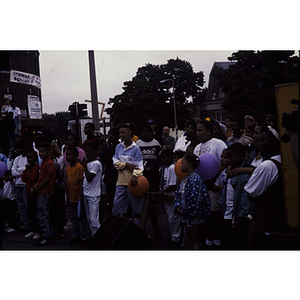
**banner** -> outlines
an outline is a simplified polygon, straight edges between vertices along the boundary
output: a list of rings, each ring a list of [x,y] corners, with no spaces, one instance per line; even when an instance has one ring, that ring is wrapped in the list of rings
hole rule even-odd
[[[29,118],[32,119],[42,119],[42,112],[41,101],[40,101],[38,96],[32,95],[28,95],[28,101],[27,99],[28,106],[28,110]]]
[[[34,86],[38,88],[41,88],[41,80],[39,76],[32,74],[14,70],[11,70],[10,77],[10,82],[21,83],[30,85]]]

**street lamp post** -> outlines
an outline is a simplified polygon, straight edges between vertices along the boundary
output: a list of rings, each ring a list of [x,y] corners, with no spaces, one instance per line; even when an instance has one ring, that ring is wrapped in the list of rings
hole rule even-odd
[[[168,79],[162,80],[159,82],[162,83],[169,81],[172,81],[173,94],[173,98],[174,114],[175,129],[176,135],[176,142],[178,139],[178,131],[177,116],[176,109],[175,92],[174,79],[172,78]]]

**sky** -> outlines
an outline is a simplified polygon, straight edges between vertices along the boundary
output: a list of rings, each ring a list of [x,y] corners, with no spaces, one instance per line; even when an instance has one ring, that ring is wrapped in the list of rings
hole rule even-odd
[[[227,57],[231,55],[234,51],[148,51],[120,51],[94,51],[95,55],[95,61],[98,102],[108,103],[109,98],[113,98],[114,96],[123,92],[123,83],[132,79],[136,74],[138,68],[150,63],[155,65],[167,63],[167,60],[179,58],[187,61],[192,64],[194,72],[204,71],[205,80],[205,86],[208,86],[209,74],[214,62],[219,61],[227,61]],[[79,50],[63,51],[44,51],[43,49],[40,53],[40,75],[42,83],[42,94],[43,112],[50,114],[62,111],[67,111],[70,104],[76,101],[80,103],[85,103],[85,100],[90,100],[90,85],[88,51]],[[88,108],[89,114],[91,117],[91,104],[88,103]],[[106,104],[105,108],[109,107]]]

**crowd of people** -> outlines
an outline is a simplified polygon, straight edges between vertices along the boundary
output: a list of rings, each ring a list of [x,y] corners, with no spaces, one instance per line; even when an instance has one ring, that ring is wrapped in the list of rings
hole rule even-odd
[[[62,145],[61,141],[47,135],[40,134],[31,139],[20,136],[11,136],[8,153],[1,154],[1,161],[6,164],[7,168],[2,179],[2,199],[7,199],[8,209],[4,225],[7,235],[20,230],[26,239],[32,239],[36,246],[44,246],[56,239],[64,238],[66,229],[73,231],[69,244],[86,244],[110,214],[131,218],[138,226],[142,215],[143,196],[135,196],[128,190],[128,184],[134,187],[138,185],[138,177],[145,176],[149,183],[149,191],[154,195],[155,202],[163,204],[168,218],[170,234],[169,244],[175,249],[262,249],[270,247],[264,232],[284,228],[285,224],[281,170],[280,165],[281,161],[276,119],[272,115],[267,115],[263,123],[258,123],[251,115],[245,115],[242,125],[232,116],[227,116],[225,124],[209,118],[203,120],[190,118],[186,120],[184,134],[176,141],[170,134],[170,128],[165,126],[158,132],[154,119],[145,120],[145,125],[137,131],[134,123],[125,123],[109,129],[106,142],[101,135],[95,133],[95,124],[87,123],[84,128],[87,139],[81,144],[77,135],[70,132]],[[218,172],[211,180],[203,180],[197,172],[200,162],[199,157],[205,153],[209,153],[215,156],[220,163]],[[185,176],[181,181],[176,174],[176,163]],[[142,132],[138,137],[135,132]]]

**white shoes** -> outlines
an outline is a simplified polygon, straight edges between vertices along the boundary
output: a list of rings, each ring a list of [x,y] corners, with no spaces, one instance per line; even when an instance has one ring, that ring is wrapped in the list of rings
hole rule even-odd
[[[68,221],[64,227],[64,230],[66,231],[70,231],[74,228],[72,226],[72,222]]]
[[[34,237],[33,236],[36,234],[34,232],[30,232],[24,236],[26,239],[30,239]]]
[[[32,240],[39,240],[41,237],[42,236],[38,233],[34,233],[36,234],[32,237]]]
[[[41,236],[39,233],[35,232],[29,232],[29,233],[25,235],[26,240],[27,239],[31,239],[30,238],[33,240],[39,240]]]
[[[17,230],[13,228],[7,227],[5,230],[6,233],[13,233],[17,232]]]

